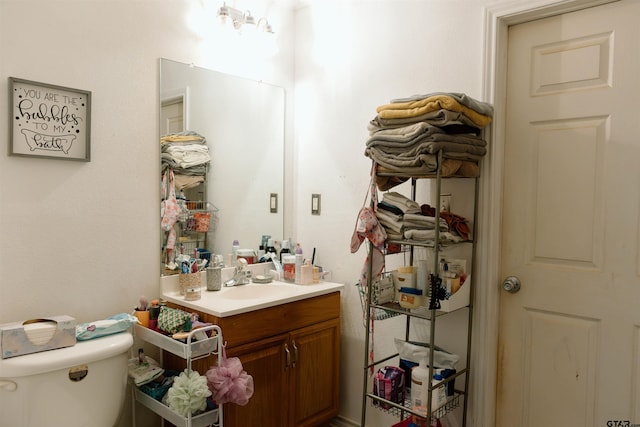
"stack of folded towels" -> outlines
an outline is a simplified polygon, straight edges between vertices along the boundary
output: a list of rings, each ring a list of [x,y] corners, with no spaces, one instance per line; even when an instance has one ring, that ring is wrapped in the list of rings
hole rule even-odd
[[[173,170],[175,175],[175,186],[177,191],[195,187],[204,182],[207,170],[207,167],[211,160],[206,138],[193,131],[186,131],[178,133],[166,135],[161,137],[161,155],[162,167],[163,173],[167,168]]]
[[[436,224],[435,217],[435,210],[428,205],[421,205],[401,194],[396,192],[386,192],[377,206],[376,215],[378,221],[384,228],[389,239],[399,240],[404,239],[418,241],[427,241],[435,239]],[[466,219],[450,214],[451,217],[455,217],[458,222],[454,225],[444,217],[440,217],[438,226],[440,242],[457,242],[469,239],[469,233],[460,233],[459,230],[467,230],[457,223],[466,223]]]
[[[440,168],[442,176],[458,175],[470,177],[476,177],[479,172],[477,163],[487,152],[487,144],[480,133],[492,120],[493,109],[491,105],[474,99],[462,93],[445,93],[439,92],[425,95],[418,95],[408,98],[392,100],[391,103],[379,106],[376,117],[370,121],[368,128],[370,137],[366,144],[365,155],[375,162],[379,172],[400,173],[413,176],[433,174],[438,169],[438,152],[442,151],[444,161]],[[375,181],[381,190],[386,190],[406,180],[401,178],[382,178]]]

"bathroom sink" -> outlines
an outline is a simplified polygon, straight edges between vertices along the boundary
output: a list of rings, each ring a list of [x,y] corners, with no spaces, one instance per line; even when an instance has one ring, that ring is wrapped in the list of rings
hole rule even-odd
[[[336,283],[322,281],[316,284],[306,285],[298,285],[293,283],[278,281],[266,284],[251,283],[244,285],[239,285],[228,287],[223,286],[219,291],[206,291],[206,285],[202,287],[200,300],[187,300],[179,292],[178,275],[163,276],[161,283],[162,298],[185,307],[190,308],[219,317],[225,317],[310,298],[342,290],[344,285]],[[223,283],[231,278],[234,269],[223,269]],[[264,274],[261,268],[257,266],[253,274]],[[200,282],[206,284],[206,275]]]

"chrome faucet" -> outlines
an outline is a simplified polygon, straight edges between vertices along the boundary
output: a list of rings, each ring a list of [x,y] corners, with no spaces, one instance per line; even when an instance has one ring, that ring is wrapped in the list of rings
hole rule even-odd
[[[234,275],[231,279],[224,282],[224,286],[229,287],[239,285],[250,284],[251,272],[245,268],[248,264],[244,258],[238,258],[236,264]]]

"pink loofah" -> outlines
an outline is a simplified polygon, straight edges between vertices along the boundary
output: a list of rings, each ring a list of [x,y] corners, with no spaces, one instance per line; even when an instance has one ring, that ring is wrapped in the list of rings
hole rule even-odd
[[[212,394],[212,398],[217,404],[228,403],[235,403],[242,406],[246,405],[253,394],[254,390],[254,385],[252,376],[247,374],[243,369],[240,359],[236,357],[226,359],[226,353],[223,346],[222,354],[219,362],[219,366],[210,368],[206,373],[208,387]]]

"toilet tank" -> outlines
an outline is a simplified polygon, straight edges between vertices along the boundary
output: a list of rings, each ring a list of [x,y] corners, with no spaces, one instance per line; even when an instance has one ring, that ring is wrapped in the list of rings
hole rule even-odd
[[[128,352],[133,343],[133,336],[126,331],[114,335],[78,342],[75,346],[1,360],[0,361],[0,427],[33,427],[54,426],[77,427],[112,427],[118,420],[122,407],[126,390]]]

